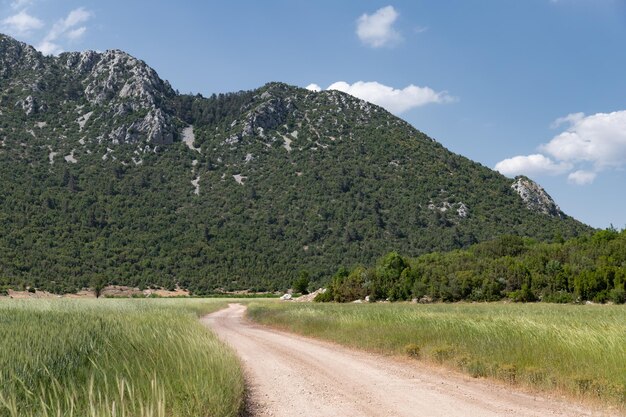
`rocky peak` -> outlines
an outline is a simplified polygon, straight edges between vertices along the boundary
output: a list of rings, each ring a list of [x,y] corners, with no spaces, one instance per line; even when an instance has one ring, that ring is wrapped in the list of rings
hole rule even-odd
[[[103,53],[99,53],[92,51],[65,53],[58,58],[66,69],[74,72],[80,77],[85,89],[85,95],[90,103],[99,105],[109,102],[114,99],[133,99],[137,101],[136,106],[148,107],[157,105],[167,96],[172,96],[174,92],[168,83],[160,79],[157,73],[144,62],[120,50],[109,50]]]
[[[563,218],[563,213],[559,207],[545,190],[539,185],[525,176],[518,176],[510,187],[516,191],[524,202],[525,202],[528,209],[537,212],[556,217]]]
[[[37,51],[31,46],[16,40],[6,35],[0,34],[0,78],[8,78],[15,70],[38,70],[42,68],[44,59],[43,55]]]

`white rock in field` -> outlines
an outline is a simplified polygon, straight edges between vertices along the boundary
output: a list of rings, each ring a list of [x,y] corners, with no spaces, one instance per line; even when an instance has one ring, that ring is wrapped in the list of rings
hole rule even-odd
[[[290,301],[292,299],[292,295],[288,293],[280,297],[281,300],[286,301]]]

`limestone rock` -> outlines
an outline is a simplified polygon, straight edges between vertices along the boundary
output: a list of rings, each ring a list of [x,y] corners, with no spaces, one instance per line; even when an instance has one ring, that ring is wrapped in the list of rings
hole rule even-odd
[[[518,176],[510,187],[515,190],[524,202],[529,210],[556,217],[563,218],[564,214],[559,207],[543,188],[535,182],[524,176]]]

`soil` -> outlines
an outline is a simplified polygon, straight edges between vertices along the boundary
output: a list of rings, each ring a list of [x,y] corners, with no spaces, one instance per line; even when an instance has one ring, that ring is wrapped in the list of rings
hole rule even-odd
[[[418,361],[377,355],[349,349],[333,344],[271,329],[247,321],[244,317],[245,306],[231,303],[228,308],[204,317],[201,322],[215,331],[220,338],[235,349],[243,363],[248,392],[247,411],[250,416],[325,416],[329,417],[338,416],[426,416],[433,417],[478,416],[482,417],[503,416],[535,417],[552,416],[609,416],[608,412],[591,410],[558,397],[521,392],[514,387],[487,380],[478,379],[426,365]]]

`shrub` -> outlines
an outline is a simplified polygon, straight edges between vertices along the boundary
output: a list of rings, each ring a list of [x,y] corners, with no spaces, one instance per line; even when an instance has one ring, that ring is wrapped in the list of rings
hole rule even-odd
[[[623,289],[625,288],[614,288],[609,292],[608,297],[609,300],[616,304],[622,304],[626,302],[626,290]]]
[[[474,360],[467,363],[464,368],[471,376],[475,378],[484,377],[487,375],[487,372],[485,364],[479,360]]]
[[[321,293],[317,294],[313,300],[315,302],[332,302],[333,300],[333,296],[332,292],[330,288],[329,287],[326,291]]]
[[[404,351],[409,357],[414,358],[419,358],[420,356],[420,346],[414,343],[411,343],[404,346]]]
[[[294,282],[292,286],[293,286],[293,290],[298,293],[304,294],[308,294],[308,288],[310,281],[309,277],[309,273],[306,271],[301,271],[298,277]]]
[[[496,375],[501,379],[509,383],[513,383],[516,381],[517,371],[517,367],[512,364],[504,364],[497,367]]]
[[[451,346],[442,346],[436,348],[432,351],[432,355],[434,359],[441,363],[452,358],[455,354],[455,349]]]

